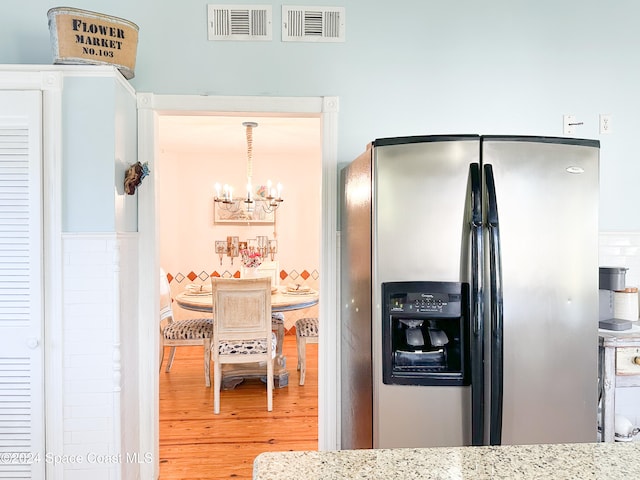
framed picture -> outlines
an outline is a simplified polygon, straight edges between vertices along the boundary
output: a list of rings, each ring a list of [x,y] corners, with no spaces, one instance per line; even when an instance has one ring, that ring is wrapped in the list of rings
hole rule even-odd
[[[237,236],[228,236],[227,239],[227,256],[232,257],[238,257],[239,255],[239,237]]]
[[[242,199],[237,199],[231,204],[224,204],[214,201],[214,223],[243,224],[251,223],[252,224],[265,224],[263,225],[273,224],[275,220],[275,212],[266,212],[262,206],[265,201],[257,199],[254,202],[254,206],[253,211],[246,211],[246,205]]]
[[[274,240],[269,240],[268,245],[269,243],[269,252],[271,260],[272,261],[273,261],[277,252],[277,240],[273,239]]]
[[[223,262],[223,258],[227,253],[227,242],[225,241],[216,240],[215,243],[215,252],[218,256],[219,258],[220,264],[221,266]]]
[[[226,241],[216,240],[215,243],[215,250],[216,254],[222,255],[226,255],[227,251],[227,243]]]

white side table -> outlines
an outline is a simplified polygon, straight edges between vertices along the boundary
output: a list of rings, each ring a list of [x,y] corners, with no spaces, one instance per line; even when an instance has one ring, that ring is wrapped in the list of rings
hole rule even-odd
[[[616,388],[635,387],[640,387],[640,329],[639,325],[634,325],[631,330],[619,331],[599,330],[599,345],[601,390],[602,394],[601,405],[601,418],[602,438],[603,442],[613,442],[615,438],[615,396]]]

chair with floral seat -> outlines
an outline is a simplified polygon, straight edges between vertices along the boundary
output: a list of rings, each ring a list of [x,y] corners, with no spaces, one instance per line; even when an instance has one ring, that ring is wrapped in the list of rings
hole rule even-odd
[[[195,346],[202,345],[204,352],[204,371],[206,388],[211,386],[210,376],[211,342],[213,334],[213,323],[212,318],[202,318],[179,320],[175,320],[171,303],[172,303],[170,285],[165,271],[160,269],[160,353],[159,370],[162,366],[164,357],[164,347],[170,346],[171,348],[165,371],[170,372],[174,359],[176,347],[181,346]]]
[[[271,297],[271,277],[265,277],[233,279],[212,277],[213,318],[214,322],[212,352],[214,367],[214,415],[220,412],[220,392],[222,380],[223,365],[232,364],[249,363],[263,365],[266,377],[267,393],[267,410],[272,412],[274,375],[274,362],[276,346],[276,337],[272,330]]]

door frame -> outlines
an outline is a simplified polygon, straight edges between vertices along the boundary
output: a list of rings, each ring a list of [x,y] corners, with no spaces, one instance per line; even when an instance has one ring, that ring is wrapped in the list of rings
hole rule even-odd
[[[339,338],[338,321],[338,254],[337,207],[338,200],[337,137],[338,97],[267,97],[176,95],[158,95],[150,93],[138,93],[138,156],[140,162],[148,162],[151,174],[138,191],[139,271],[139,332],[140,452],[154,452],[155,463],[141,466],[141,478],[157,478],[159,473],[159,391],[158,366],[159,330],[158,326],[159,298],[158,272],[160,267],[157,244],[158,232],[156,217],[157,194],[153,172],[159,151],[158,120],[160,116],[196,113],[242,112],[284,114],[319,117],[321,121],[322,168],[322,185],[320,277],[319,317],[323,327],[320,332],[318,387],[318,430],[320,451],[339,449],[339,351],[337,347]]]

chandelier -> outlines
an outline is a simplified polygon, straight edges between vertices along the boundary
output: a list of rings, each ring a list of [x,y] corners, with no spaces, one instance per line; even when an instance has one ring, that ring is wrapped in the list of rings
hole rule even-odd
[[[275,211],[283,201],[282,194],[282,185],[278,182],[275,188],[269,179],[266,185],[260,186],[254,195],[252,181],[253,155],[253,129],[257,127],[259,123],[253,122],[243,122],[246,131],[247,153],[247,173],[246,196],[240,197],[234,197],[234,188],[228,184],[224,184],[221,188],[220,183],[215,183],[215,195],[214,200],[219,207],[226,211],[233,212],[238,212],[242,210],[250,214],[253,212],[256,206],[263,209],[267,213],[271,213]]]

